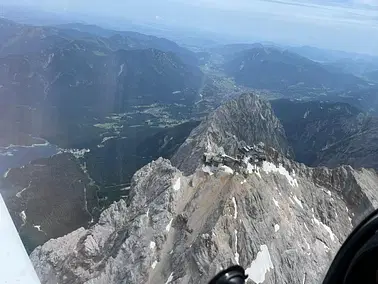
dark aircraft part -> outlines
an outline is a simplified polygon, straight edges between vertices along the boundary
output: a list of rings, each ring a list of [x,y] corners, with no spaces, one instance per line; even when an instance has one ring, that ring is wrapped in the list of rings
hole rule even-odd
[[[341,247],[333,261],[324,279],[323,284],[348,284],[357,283],[372,284],[378,283],[378,237],[377,233],[378,227],[378,209],[371,214],[356,227]]]
[[[227,269],[224,270],[217,274],[209,283],[210,284],[244,284],[248,276],[246,274],[245,276],[245,271],[241,266],[235,265],[237,266],[232,266]]]

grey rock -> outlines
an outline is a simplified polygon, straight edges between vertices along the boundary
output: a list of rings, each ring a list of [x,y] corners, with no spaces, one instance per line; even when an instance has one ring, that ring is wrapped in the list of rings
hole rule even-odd
[[[243,94],[239,98],[229,101],[220,107],[206,118],[198,127],[193,130],[188,138],[181,146],[171,160],[173,165],[177,167],[186,174],[192,174],[201,161],[202,157],[205,152],[226,152],[235,156],[239,146],[246,144],[250,145],[262,142],[271,147],[286,155],[291,153],[286,138],[285,132],[279,121],[274,114],[268,102],[252,94]]]
[[[255,130],[262,126],[249,126],[238,117],[235,106],[235,118],[242,126],[228,128],[229,134],[221,125],[228,125],[219,121],[207,121],[209,130],[202,124],[192,134],[180,151],[197,166],[192,166],[182,159],[179,165],[192,174],[185,174],[171,165],[170,161],[161,158],[145,166],[134,175],[130,191],[130,198],[113,204],[100,215],[99,223],[88,229],[80,229],[58,239],[54,239],[35,249],[30,256],[42,283],[182,283],[189,284],[206,283],[220,270],[237,263],[245,267],[249,276],[249,283],[320,283],[337,250],[355,225],[378,205],[377,189],[378,177],[374,170],[355,170],[348,165],[332,169],[323,167],[312,168],[285,158],[286,146],[275,150],[267,145],[264,150],[267,160],[257,164],[250,165],[255,171],[248,171],[238,168],[202,164],[199,152],[205,151],[208,146],[232,156],[238,144],[251,143],[252,139],[261,140],[241,129],[243,124]],[[278,131],[278,136],[270,138],[277,145],[284,134]],[[245,100],[260,101],[252,96],[241,98]],[[230,119],[225,115],[222,119]],[[260,116],[257,110],[255,116]]]
[[[49,241],[32,253],[31,258],[42,283],[205,283],[221,269],[236,263],[243,265],[256,283],[277,283],[319,283],[326,271],[337,250],[350,232],[353,226],[377,206],[376,186],[378,177],[372,170],[355,171],[350,167],[342,167],[331,170],[324,168],[309,168],[281,157],[281,168],[278,161],[266,162],[256,172],[246,176],[228,173],[222,168],[213,168],[211,176],[199,169],[192,175],[185,177],[166,160],[160,159],[146,166],[136,173],[131,190],[132,194],[129,206],[123,199],[103,212],[98,223],[88,230],[80,229],[58,239]],[[257,273],[257,267],[263,267],[266,273]]]

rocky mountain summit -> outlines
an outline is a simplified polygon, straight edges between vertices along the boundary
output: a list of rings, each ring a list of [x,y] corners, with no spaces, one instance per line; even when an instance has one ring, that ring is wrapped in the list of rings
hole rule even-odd
[[[231,100],[219,108],[205,119],[191,134],[171,159],[172,163],[185,173],[193,173],[201,161],[202,156],[206,151],[227,153],[232,155],[236,155],[238,151],[238,147],[254,144],[261,142],[274,148],[285,155],[290,155],[291,151],[288,145],[284,129],[272,110],[268,102],[260,99],[256,96],[246,95],[242,95],[236,100]]]
[[[143,167],[133,176],[129,197],[113,204],[102,213],[97,223],[88,229],[81,228],[63,237],[51,240],[33,251],[31,258],[41,283],[205,283],[220,270],[234,264],[242,264],[249,276],[248,283],[320,283],[335,253],[355,225],[378,205],[376,194],[377,174],[372,170],[355,170],[349,166],[342,166],[331,170],[324,167],[311,168],[291,160],[284,155],[289,149],[283,128],[267,103],[253,95],[245,95],[219,108],[194,130],[171,161],[160,158]]]

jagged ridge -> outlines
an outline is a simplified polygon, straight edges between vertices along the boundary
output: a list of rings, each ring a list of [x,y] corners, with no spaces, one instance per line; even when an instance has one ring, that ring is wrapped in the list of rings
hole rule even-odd
[[[258,96],[249,94],[243,94],[236,100],[231,100],[217,109],[217,110],[206,118],[197,128],[193,130],[188,138],[171,159],[173,165],[177,166],[182,171],[187,174],[193,173],[201,161],[202,155],[206,152],[225,152],[232,155],[236,155],[237,149],[241,146],[246,144],[250,145],[262,142],[266,145],[274,148],[283,154],[288,155],[291,153],[286,138],[285,132],[281,124],[274,114],[268,102],[259,98]]]
[[[373,171],[364,169],[357,171],[348,166],[330,170],[326,168],[310,168],[285,158],[280,152],[265,146],[266,160],[253,164],[253,170],[246,173],[225,165],[203,167],[202,162],[194,160],[197,164],[193,174],[185,176],[168,161],[160,158],[144,167],[134,175],[129,199],[119,201],[103,212],[98,223],[88,230],[80,229],[56,240],[51,240],[33,252],[31,258],[42,283],[206,283],[217,271],[232,264],[239,263],[245,267],[251,281],[258,283],[319,283],[336,251],[357,222],[378,205],[374,187],[378,182],[378,175]],[[205,141],[193,140],[193,134],[185,144],[195,141],[193,149],[185,148],[190,158],[199,156],[197,145],[207,145],[209,135],[204,135]],[[228,155],[233,155],[228,149],[237,151],[237,146],[231,147],[228,139],[218,140],[217,149],[223,148]],[[240,131],[227,134],[241,144]],[[202,123],[192,134],[206,132]]]

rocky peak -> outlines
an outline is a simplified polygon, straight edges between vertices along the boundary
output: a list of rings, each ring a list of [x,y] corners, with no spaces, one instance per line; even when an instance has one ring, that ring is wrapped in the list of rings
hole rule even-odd
[[[220,270],[234,264],[239,264],[246,268],[250,283],[319,283],[336,252],[355,224],[378,205],[378,200],[375,193],[378,176],[374,171],[363,169],[357,171],[348,166],[333,169],[321,168],[311,168],[288,159],[281,153],[287,150],[286,144],[279,144],[279,138],[285,138],[277,120],[267,107],[261,114],[261,104],[266,104],[255,96],[245,95],[240,100],[230,102],[218,110],[195,129],[176,155],[183,172],[171,165],[170,161],[161,158],[140,169],[133,177],[129,198],[115,203],[103,212],[97,224],[86,230],[82,228],[58,239],[53,239],[33,251],[31,258],[42,283],[205,283]],[[268,135],[262,129],[276,135],[269,142]],[[270,121],[278,127],[278,131],[269,124],[261,121]],[[250,142],[264,140],[264,145]],[[247,123],[252,118],[256,119],[256,123]],[[271,144],[277,145],[278,150],[272,149]]]
[[[197,128],[193,130],[187,140],[178,150],[171,160],[174,165],[187,174],[193,173],[200,162],[202,157],[205,152],[223,153],[235,156],[238,152],[238,148],[242,146],[257,144],[261,141],[266,145],[274,148],[284,155],[290,154],[290,150],[287,143],[285,132],[281,124],[274,114],[268,102],[253,94],[243,94],[238,98],[230,101],[220,107],[206,118]]]
[[[191,175],[185,176],[170,164],[169,160],[160,159],[147,165],[135,174],[132,182],[130,199],[117,202],[104,211],[96,225],[87,230],[80,229],[58,239],[49,241],[32,253],[31,258],[42,283],[151,283],[206,283],[218,270],[237,263],[244,265],[253,283],[273,283],[277,278],[283,283],[319,283],[335,253],[356,222],[378,205],[374,192],[378,177],[374,172],[366,170],[356,171],[349,167],[342,167],[331,170],[324,168],[309,168],[276,154],[276,161],[263,161],[249,173],[239,173],[226,165],[214,166],[209,170],[201,166]]]

